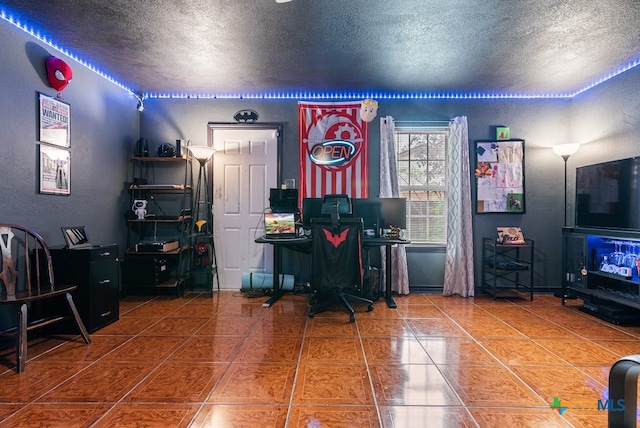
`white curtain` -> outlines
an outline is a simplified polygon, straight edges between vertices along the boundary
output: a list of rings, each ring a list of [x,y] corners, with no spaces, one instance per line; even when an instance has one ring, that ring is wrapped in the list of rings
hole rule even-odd
[[[464,297],[474,296],[474,273],[472,219],[472,207],[470,191],[470,174],[469,151],[467,119],[464,115],[453,119],[450,128],[450,136],[448,148],[448,175],[449,179],[448,198],[447,241],[443,295],[449,295],[457,294]]]
[[[399,197],[395,149],[395,122],[392,116],[387,116],[380,119],[380,191],[379,198],[392,197]],[[392,247],[391,254],[392,270],[395,274],[395,278],[392,282],[392,290],[400,294],[409,294],[409,284],[405,245],[397,245]],[[385,284],[385,262],[386,252],[385,247],[381,247],[382,269],[381,284]]]

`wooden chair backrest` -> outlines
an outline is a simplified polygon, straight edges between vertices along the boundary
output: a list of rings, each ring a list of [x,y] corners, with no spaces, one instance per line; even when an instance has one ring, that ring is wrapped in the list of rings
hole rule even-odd
[[[0,252],[1,256],[0,277],[0,294],[11,298],[17,294],[41,294],[54,289],[54,281],[53,270],[50,253],[47,245],[41,236],[34,231],[26,227],[8,223],[0,223]]]

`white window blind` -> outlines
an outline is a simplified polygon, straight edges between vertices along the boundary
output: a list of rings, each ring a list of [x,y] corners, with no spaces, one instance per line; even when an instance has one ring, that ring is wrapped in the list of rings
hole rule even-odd
[[[399,196],[407,199],[407,228],[406,233],[413,243],[443,244],[446,242],[447,220],[447,147],[448,129],[428,130],[408,130],[396,129],[396,155],[399,189]]]

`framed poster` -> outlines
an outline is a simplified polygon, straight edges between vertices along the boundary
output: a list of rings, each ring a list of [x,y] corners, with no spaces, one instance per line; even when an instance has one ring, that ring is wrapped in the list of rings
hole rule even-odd
[[[475,140],[475,146],[476,166],[475,170],[476,184],[476,210],[477,214],[488,213],[525,213],[524,168],[524,140],[518,139],[510,139],[508,140]]]
[[[40,144],[40,163],[39,167],[40,187],[40,193],[46,194],[63,195],[70,195],[70,154],[69,150]]]
[[[40,93],[39,94],[39,141],[63,147],[70,147],[70,105],[50,96]]]

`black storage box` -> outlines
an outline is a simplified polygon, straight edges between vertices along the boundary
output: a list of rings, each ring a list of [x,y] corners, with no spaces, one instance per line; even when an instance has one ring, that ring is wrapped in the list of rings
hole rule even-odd
[[[140,287],[154,287],[168,280],[170,269],[166,258],[158,256],[134,255],[128,255],[124,257],[122,268],[122,277],[124,285],[131,288]]]

